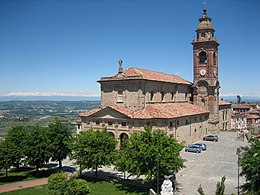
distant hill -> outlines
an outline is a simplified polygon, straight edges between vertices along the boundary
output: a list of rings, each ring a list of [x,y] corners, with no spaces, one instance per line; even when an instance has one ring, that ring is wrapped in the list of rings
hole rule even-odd
[[[260,97],[256,96],[240,96],[241,98],[241,102],[245,102],[248,103],[246,102],[253,103],[260,103]],[[238,102],[237,101],[237,96],[222,96],[219,98],[222,98],[226,101],[234,103]]]
[[[0,101],[100,101],[100,97],[90,97],[72,96],[0,96]],[[254,103],[259,102],[260,104],[260,97],[256,96],[241,96],[241,102],[247,102]],[[235,96],[220,96],[220,98],[222,98],[226,101],[234,103],[238,102],[237,101],[237,97]]]
[[[100,97],[90,97],[72,96],[0,96],[0,101],[100,101]]]

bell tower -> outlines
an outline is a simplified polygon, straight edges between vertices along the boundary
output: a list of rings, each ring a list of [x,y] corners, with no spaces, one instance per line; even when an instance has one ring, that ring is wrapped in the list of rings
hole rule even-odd
[[[196,34],[197,34],[192,43],[193,47],[193,72],[194,76],[193,85],[193,98],[194,104],[203,108],[210,112],[209,117],[209,127],[208,131],[213,133],[219,131],[219,90],[220,86],[218,78],[218,48],[219,44],[214,36],[215,30],[211,23],[211,18],[207,16],[207,11],[204,7],[202,16],[199,20],[199,24],[196,30]]]

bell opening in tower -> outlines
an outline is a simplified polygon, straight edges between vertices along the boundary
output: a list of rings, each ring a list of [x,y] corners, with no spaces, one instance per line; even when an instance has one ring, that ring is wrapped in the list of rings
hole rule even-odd
[[[199,53],[199,63],[202,64],[207,64],[207,53],[204,51],[203,51]]]

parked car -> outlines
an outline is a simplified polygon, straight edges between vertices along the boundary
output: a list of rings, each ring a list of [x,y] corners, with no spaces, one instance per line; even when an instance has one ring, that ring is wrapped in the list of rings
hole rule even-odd
[[[217,143],[218,139],[218,136],[216,135],[208,135],[204,137],[203,136],[203,140],[208,141],[216,141]]]
[[[260,139],[260,134],[259,134],[255,136],[255,138]]]
[[[201,153],[202,149],[200,146],[193,144],[191,145],[189,145],[189,146],[185,148],[185,152],[190,152]]]
[[[201,147],[203,149],[201,150],[206,150],[207,149],[207,145],[203,143],[196,143],[193,145],[197,145]]]

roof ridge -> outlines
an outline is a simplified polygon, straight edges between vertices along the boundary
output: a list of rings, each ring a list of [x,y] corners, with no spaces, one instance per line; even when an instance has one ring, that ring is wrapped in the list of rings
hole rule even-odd
[[[179,76],[175,74],[171,74],[160,71],[156,71],[142,68],[137,68],[133,67],[131,68],[127,68],[130,69],[134,69],[147,71],[157,73],[169,75],[174,76],[178,76],[179,78]]]

